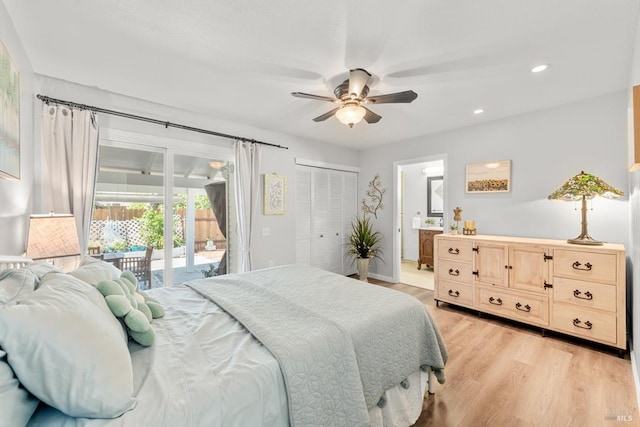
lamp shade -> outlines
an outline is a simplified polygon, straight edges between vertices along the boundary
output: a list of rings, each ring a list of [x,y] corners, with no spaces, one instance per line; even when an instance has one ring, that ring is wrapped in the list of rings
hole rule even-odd
[[[548,196],[549,199],[556,199],[570,201],[578,201],[582,200],[583,196],[587,199],[591,199],[597,196],[599,196],[611,199],[620,197],[624,195],[622,191],[611,186],[606,183],[601,179],[591,174],[582,172],[572,177],[567,181],[558,189]]]
[[[47,215],[31,215],[30,220],[28,242],[26,256],[34,260],[47,259],[70,256],[76,256],[80,254],[78,237],[75,219],[73,215],[58,215],[51,214]]]
[[[593,175],[582,172],[574,176],[567,181],[558,189],[548,196],[549,199],[572,201],[581,201],[581,211],[582,215],[581,230],[581,234],[576,238],[567,240],[569,243],[587,245],[602,245],[603,242],[593,239],[589,234],[587,228],[587,204],[586,200],[599,196],[612,199],[623,196],[623,192],[607,184],[601,179]]]
[[[335,114],[339,121],[344,124],[350,127],[353,127],[353,125],[359,123],[364,117],[367,111],[362,106],[355,104],[348,104],[337,110]]]

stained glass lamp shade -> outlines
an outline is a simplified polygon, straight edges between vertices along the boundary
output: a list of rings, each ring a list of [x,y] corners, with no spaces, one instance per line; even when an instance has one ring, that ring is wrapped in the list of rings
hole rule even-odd
[[[591,174],[581,171],[581,173],[572,177],[567,181],[558,189],[548,196],[548,199],[571,201],[582,201],[582,226],[581,233],[577,238],[567,240],[570,243],[588,245],[602,245],[603,242],[595,240],[588,234],[586,214],[587,210],[587,200],[598,196],[611,199],[620,197],[624,195],[622,191],[611,186],[606,183],[601,179]]]

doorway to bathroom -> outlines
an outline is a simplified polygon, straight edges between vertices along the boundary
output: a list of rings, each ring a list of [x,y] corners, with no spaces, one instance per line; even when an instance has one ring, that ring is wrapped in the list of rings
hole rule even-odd
[[[427,157],[395,162],[394,167],[397,197],[395,206],[394,227],[397,231],[394,237],[394,281],[409,285],[434,290],[433,262],[429,251],[432,246],[433,236],[445,230],[447,219],[444,213],[447,209],[446,190],[446,153]]]

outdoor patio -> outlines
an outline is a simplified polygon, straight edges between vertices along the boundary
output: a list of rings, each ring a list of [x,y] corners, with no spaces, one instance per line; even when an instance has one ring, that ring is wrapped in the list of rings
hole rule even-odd
[[[213,250],[211,251],[200,251],[195,253],[194,258],[194,265],[191,271],[187,271],[185,256],[176,257],[172,258],[173,266],[173,284],[180,284],[192,280],[204,278],[203,270],[208,270],[211,263],[217,267],[226,250]],[[160,259],[151,261],[152,284],[152,288],[164,287],[164,260]]]

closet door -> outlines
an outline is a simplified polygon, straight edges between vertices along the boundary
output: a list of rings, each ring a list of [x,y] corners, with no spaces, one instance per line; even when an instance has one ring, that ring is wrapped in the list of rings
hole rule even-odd
[[[311,172],[310,167],[296,166],[296,204],[295,208],[296,220],[296,263],[311,265],[311,194]]]
[[[348,275],[356,273],[356,264],[351,257],[345,257],[344,255],[346,251],[344,245],[350,235],[352,230],[351,223],[358,213],[357,182],[357,174],[350,172],[343,172],[343,193],[342,202],[343,206],[342,211],[342,240],[343,244],[342,267],[342,274]]]
[[[327,270],[331,270],[331,248],[333,241],[330,236],[330,211],[329,171],[325,169],[316,168],[312,168],[311,177],[311,248],[310,252],[311,260],[311,265]]]
[[[338,171],[330,171],[329,178],[330,216],[329,215],[331,244],[330,265],[328,269],[333,272],[343,274],[343,258],[345,237],[344,236],[343,219],[344,182],[343,173]]]
[[[298,165],[296,169],[296,262],[310,265],[341,274],[351,274],[355,272],[355,267],[350,258],[345,257],[345,242],[351,232],[351,221],[357,212],[357,173],[352,173]]]

